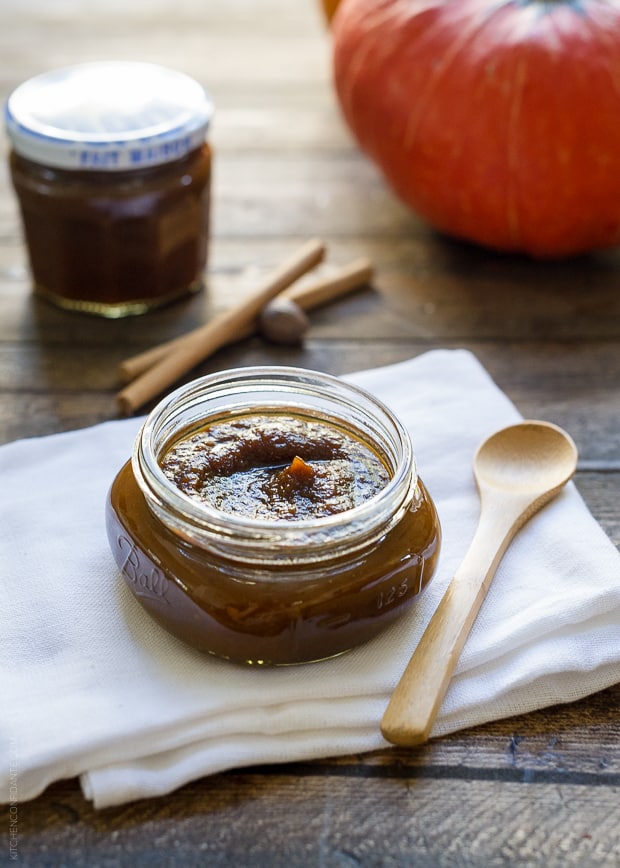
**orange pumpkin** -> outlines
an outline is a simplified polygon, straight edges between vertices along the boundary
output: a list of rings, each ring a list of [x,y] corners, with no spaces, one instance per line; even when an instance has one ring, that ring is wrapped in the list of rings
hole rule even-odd
[[[342,0],[332,23],[335,85],[343,113],[360,146],[379,165],[395,192],[419,214],[443,232],[501,250],[525,252],[538,257],[556,257],[617,245],[620,241],[620,0],[457,0]]]

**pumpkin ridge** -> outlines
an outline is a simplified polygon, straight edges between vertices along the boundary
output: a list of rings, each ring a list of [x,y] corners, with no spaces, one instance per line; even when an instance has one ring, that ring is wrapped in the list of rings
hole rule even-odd
[[[507,3],[503,2],[491,10],[481,9],[478,19],[471,23],[471,28],[461,30],[458,38],[455,42],[454,50],[444,57],[434,72],[427,80],[427,84],[420,98],[416,102],[416,108],[412,113],[404,129],[404,146],[408,151],[415,140],[417,129],[425,113],[426,107],[432,99],[434,90],[446,75],[451,72],[453,66],[462,56],[469,53],[474,40],[483,33],[491,18],[503,9]],[[434,20],[433,24],[440,27],[443,22]],[[435,8],[440,7],[442,3],[438,3]]]
[[[528,71],[526,57],[517,58],[515,80],[516,86],[512,86],[512,103],[510,107],[508,122],[507,149],[508,174],[506,210],[509,233],[515,245],[519,244],[521,240],[520,201],[519,166],[520,158],[517,132],[520,127],[521,115],[523,103],[523,94]]]

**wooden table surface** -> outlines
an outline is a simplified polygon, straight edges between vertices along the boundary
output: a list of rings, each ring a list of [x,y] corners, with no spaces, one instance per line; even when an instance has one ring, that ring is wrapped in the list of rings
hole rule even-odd
[[[105,3],[70,0],[4,0],[0,5],[0,97],[37,72],[80,60],[118,58],[153,60],[188,72],[210,88],[218,108],[211,138],[216,152],[211,253],[206,292],[188,301],[144,317],[109,322],[62,312],[32,297],[15,201],[5,165],[0,169],[0,442],[81,427],[115,417],[116,364],[128,354],[191,329],[242,297],[259,278],[310,236],[328,243],[328,269],[363,254],[377,265],[375,285],[316,313],[303,348],[275,348],[254,337],[220,352],[193,373],[253,363],[289,363],[339,374],[409,358],[435,347],[470,348],[525,416],[549,419],[569,429],[581,452],[576,482],[588,506],[617,546],[620,536],[620,250],[564,262],[542,263],[493,253],[441,238],[396,201],[373,166],[359,153],[342,122],[331,87],[329,37],[314,0],[109,0]],[[620,685],[577,703],[479,727],[414,750],[391,749],[367,755],[229,772],[191,783],[168,797],[95,812],[84,799],[75,780],[54,784],[43,796],[19,807],[18,857],[26,865],[428,866],[495,865],[620,865]],[[9,849],[0,847],[0,862],[9,861]],[[7,809],[3,810],[3,836],[9,828]]]

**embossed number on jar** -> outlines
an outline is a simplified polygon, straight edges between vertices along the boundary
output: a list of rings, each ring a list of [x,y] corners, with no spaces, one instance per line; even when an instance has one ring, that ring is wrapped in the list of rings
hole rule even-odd
[[[377,597],[377,609],[380,610],[387,606],[388,606],[404,596],[408,590],[408,584],[407,580],[403,580],[398,586],[391,586],[387,591],[381,590]]]

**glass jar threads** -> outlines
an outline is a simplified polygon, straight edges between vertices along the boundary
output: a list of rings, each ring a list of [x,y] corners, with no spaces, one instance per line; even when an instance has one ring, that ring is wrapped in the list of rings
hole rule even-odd
[[[63,308],[111,317],[142,313],[201,288],[206,261],[209,226],[211,150],[206,138],[214,106],[203,88],[186,74],[148,63],[110,61],[82,64],[45,73],[20,84],[7,99],[5,118],[11,147],[10,171],[21,214],[35,292]]]
[[[133,455],[113,481],[107,506],[108,543],[131,591],[156,620],[172,633],[203,651],[247,664],[291,664],[325,659],[348,650],[377,634],[408,608],[433,574],[440,546],[440,529],[435,507],[417,472],[409,434],[396,417],[368,393],[331,376],[294,368],[268,367],[231,370],[201,378],[175,391],[151,412],[138,435]],[[332,509],[327,500],[334,495],[340,505]],[[260,503],[256,511],[247,500]]]

